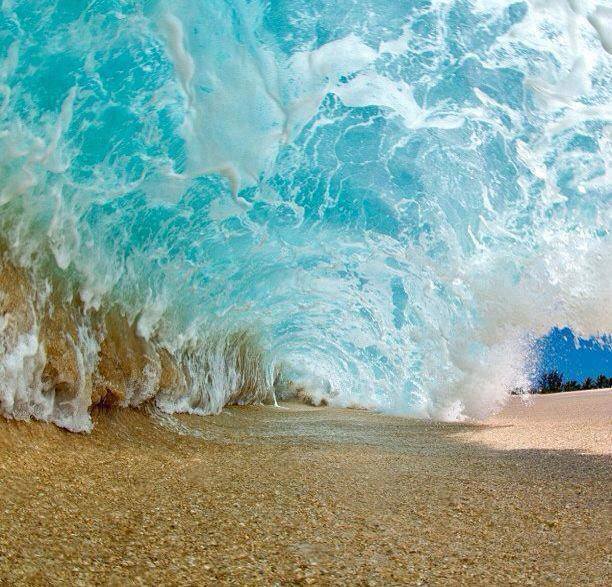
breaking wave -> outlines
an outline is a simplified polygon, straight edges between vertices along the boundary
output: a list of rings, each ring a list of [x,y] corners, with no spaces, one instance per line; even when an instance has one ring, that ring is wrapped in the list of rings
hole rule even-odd
[[[529,346],[553,326],[570,326],[578,336],[598,336],[612,331],[611,159],[612,9],[598,1],[366,0],[175,0],[72,2],[61,0],[2,0],[0,11],[0,411],[7,417],[47,419],[77,432],[91,429],[90,406],[97,403],[137,406],[151,401],[164,411],[218,412],[227,403],[271,402],[288,394],[339,405],[358,405],[441,419],[481,418],[502,405],[509,390],[529,379]]]

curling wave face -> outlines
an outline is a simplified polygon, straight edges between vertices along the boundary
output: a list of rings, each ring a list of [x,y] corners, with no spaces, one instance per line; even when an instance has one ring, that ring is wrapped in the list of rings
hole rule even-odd
[[[229,402],[273,401],[275,395],[296,393],[345,405],[355,404],[444,419],[484,416],[502,404],[509,388],[523,383],[529,370],[526,352],[533,338],[560,324],[583,336],[612,332],[611,220],[612,10],[599,1],[363,0],[176,0],[72,2],[61,0],[3,0],[0,13],[0,409],[5,416],[46,418],[76,431],[90,429],[89,406],[100,401],[134,406],[150,400],[166,411],[216,412]]]

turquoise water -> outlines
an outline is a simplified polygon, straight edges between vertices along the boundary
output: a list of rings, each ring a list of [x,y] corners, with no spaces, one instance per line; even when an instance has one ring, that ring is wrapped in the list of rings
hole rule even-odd
[[[42,292],[47,272],[71,285],[65,304],[78,304],[84,313],[118,306],[135,324],[139,335],[190,361],[191,387],[186,396],[157,399],[165,410],[217,411],[235,391],[238,367],[226,365],[228,336],[245,330],[263,352],[255,353],[268,387],[281,377],[303,387],[311,397],[442,419],[483,416],[500,406],[510,389],[529,380],[529,345],[553,326],[568,326],[583,338],[612,331],[611,218],[612,12],[607,2],[472,0],[140,0],[2,0],[0,12],[0,233],[12,261],[35,272]],[[87,394],[60,418],[56,399],[40,409],[40,342],[35,325],[0,353],[0,375],[13,383],[0,389],[4,413],[15,415],[14,388],[21,388],[20,411],[87,429]],[[75,342],[86,369],[95,369],[96,341],[84,331]]]

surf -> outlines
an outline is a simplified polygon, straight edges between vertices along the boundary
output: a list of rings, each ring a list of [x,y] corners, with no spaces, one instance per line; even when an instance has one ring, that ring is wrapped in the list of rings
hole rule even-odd
[[[334,3],[241,1],[97,3],[86,7],[48,0],[4,0],[0,12],[0,410],[5,417],[46,419],[74,431],[90,431],[93,405],[141,406],[150,402],[167,412],[216,413],[229,403],[274,403],[279,396],[298,395],[310,402],[363,407],[446,420],[481,418],[501,408],[511,390],[529,381],[533,343],[553,327],[569,326],[578,337],[602,337],[611,331],[610,152],[610,13],[603,3],[479,1],[385,2],[346,0]]]

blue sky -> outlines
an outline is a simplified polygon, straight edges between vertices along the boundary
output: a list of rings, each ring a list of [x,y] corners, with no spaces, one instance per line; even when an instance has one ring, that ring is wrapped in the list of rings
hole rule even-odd
[[[594,339],[586,340],[580,339],[576,340],[570,329],[555,329],[536,343],[536,351],[539,357],[539,372],[555,369],[563,374],[565,379],[574,379],[582,382],[587,376],[594,377],[602,373],[608,376],[612,376],[612,336],[606,336],[602,345]]]

